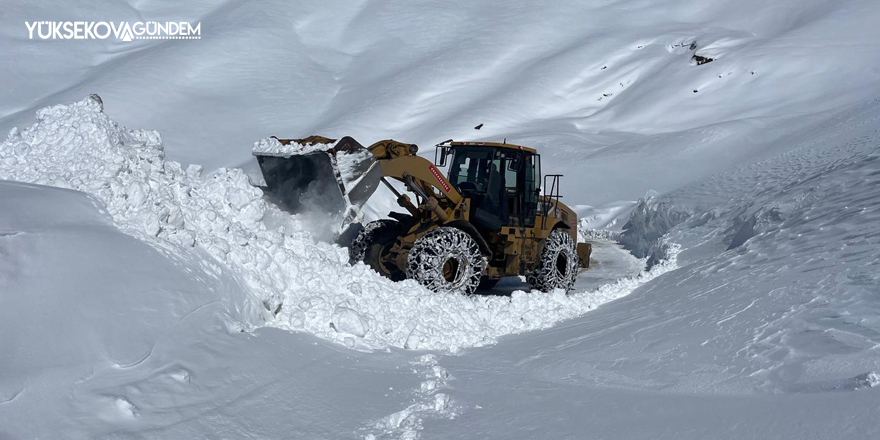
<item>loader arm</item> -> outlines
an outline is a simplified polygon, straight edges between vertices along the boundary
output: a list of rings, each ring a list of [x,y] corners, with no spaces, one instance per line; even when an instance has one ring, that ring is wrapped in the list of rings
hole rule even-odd
[[[455,206],[462,200],[461,196],[435,166],[429,161],[417,155],[418,146],[414,144],[407,144],[390,139],[375,142],[368,149],[380,164],[382,177],[389,177],[402,182],[410,189],[418,194],[437,195],[438,199],[446,198]]]
[[[396,158],[379,161],[382,176],[392,178],[404,183],[411,190],[421,196],[435,197],[440,201],[444,201],[453,207],[458,205],[462,200],[461,195],[432,163],[426,159],[418,156],[402,156]]]
[[[463,200],[462,196],[430,161],[417,155],[418,147],[414,144],[406,144],[389,139],[374,143],[368,149],[374,156],[380,168],[380,174],[382,179],[387,177],[402,182],[407,189],[420,197],[420,204],[424,204],[427,209],[435,214],[438,219],[445,222],[461,204]],[[410,200],[408,196],[401,194],[388,185],[398,197],[398,204],[417,217],[420,211]]]

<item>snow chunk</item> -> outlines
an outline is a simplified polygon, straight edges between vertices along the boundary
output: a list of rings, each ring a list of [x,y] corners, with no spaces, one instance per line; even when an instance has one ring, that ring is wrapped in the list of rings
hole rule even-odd
[[[345,307],[337,307],[332,315],[330,324],[337,332],[346,333],[362,338],[365,336],[369,328],[367,321],[362,316],[352,309]]]
[[[271,137],[259,141],[254,144],[252,151],[254,155],[264,155],[285,157],[289,157],[295,155],[300,155],[323,151],[327,151],[333,148],[336,142],[328,143],[315,143],[303,144],[293,141],[286,145],[282,144],[277,138]]]

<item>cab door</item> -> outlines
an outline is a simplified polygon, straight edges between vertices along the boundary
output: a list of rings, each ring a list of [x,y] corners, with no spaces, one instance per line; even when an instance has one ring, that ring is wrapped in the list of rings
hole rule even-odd
[[[504,206],[506,210],[507,220],[504,233],[507,238],[506,249],[505,253],[509,255],[507,272],[511,274],[516,273],[524,273],[528,268],[529,262],[535,261],[537,249],[537,239],[534,228],[536,220],[538,197],[537,177],[539,168],[537,155],[520,150],[506,150],[504,154]]]

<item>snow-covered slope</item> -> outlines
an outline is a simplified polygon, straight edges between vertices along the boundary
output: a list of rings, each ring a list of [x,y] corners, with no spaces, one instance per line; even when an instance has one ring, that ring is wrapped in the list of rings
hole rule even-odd
[[[16,128],[0,146],[0,179],[30,183],[0,183],[0,438],[463,438],[873,438],[878,436],[879,259],[880,89],[880,4],[874,1],[627,1],[530,3],[373,1],[317,3],[208,1],[184,4],[160,0],[95,7],[85,1],[53,1],[7,8],[0,18],[0,129]],[[545,172],[562,172],[565,200],[577,208],[584,226],[614,229],[586,234],[593,239],[618,239],[636,256],[602,261],[571,296],[531,293],[465,298],[433,294],[410,282],[392,284],[362,266],[349,267],[344,249],[321,242],[312,217],[287,215],[264,201],[239,165],[251,165],[251,144],[271,135],[353,135],[364,142],[391,137],[423,145],[449,138],[507,140],[541,148]],[[23,22],[35,20],[201,20],[203,38],[195,41],[29,41]],[[620,249],[604,241],[597,258],[615,258]],[[81,98],[95,91],[105,99],[106,114],[97,100]],[[698,66],[693,55],[715,58]],[[522,285],[508,280],[507,293]]]
[[[682,268],[669,273],[662,263],[649,274],[662,276],[639,288],[649,277],[610,284],[594,293],[565,298],[515,294],[510,298],[445,298],[392,285],[397,303],[376,286],[363,291],[349,312],[315,313],[311,318],[334,330],[305,329],[356,346],[357,310],[366,305],[419,311],[420,325],[440,325],[432,340],[444,344],[462,344],[448,319],[467,329],[468,304],[483,304],[498,313],[485,321],[487,331],[504,333],[553,324],[533,320],[544,305],[554,305],[557,318],[582,314],[581,304],[632,295],[553,329],[520,337],[486,351],[468,351],[461,357],[424,358],[400,353],[384,360],[373,354],[333,356],[331,364],[305,364],[295,374],[277,364],[302,362],[277,351],[279,344],[299,356],[324,358],[334,348],[301,348],[297,339],[259,331],[255,340],[237,331],[259,322],[258,289],[236,280],[247,278],[250,250],[216,254],[194,212],[216,211],[223,227],[210,230],[221,239],[245,220],[229,208],[237,183],[200,177],[162,160],[152,135],[115,126],[91,98],[79,103],[42,110],[39,123],[3,144],[5,177],[45,176],[44,183],[75,184],[101,199],[90,199],[79,193],[11,183],[3,184],[3,230],[5,334],[25,331],[4,350],[9,380],[2,383],[9,430],[16,436],[43,416],[38,409],[51,400],[62,417],[40,425],[46,434],[63,431],[77,436],[142,434],[148,426],[161,438],[210,433],[229,438],[261,432],[272,438],[284,437],[293,420],[323,418],[315,425],[295,424],[306,439],[375,435],[408,438],[426,431],[453,437],[472,431],[499,438],[532,438],[531,423],[559,437],[576,437],[586,429],[606,436],[633,435],[689,437],[657,420],[638,428],[622,429],[619,417],[577,419],[571,408],[602,401],[651,410],[643,402],[658,402],[697,439],[730,425],[731,437],[786,433],[796,424],[801,437],[863,438],[878,429],[871,416],[878,380],[875,266],[880,262],[876,197],[880,106],[875,102],[854,108],[791,140],[778,156],[640,203],[623,233],[647,239],[668,232],[664,239],[644,248],[648,253],[680,242]],[[294,418],[268,419],[287,398],[275,389],[278,380],[325,384],[304,389],[306,402],[336,398],[340,428],[326,426],[326,414],[310,405],[296,405]],[[356,392],[363,400],[383,394],[376,385],[414,387],[364,413],[347,396]],[[353,270],[328,260],[331,277],[282,292],[282,297],[321,290]],[[295,248],[313,249],[307,258],[338,252],[299,231]],[[403,308],[408,297],[442,301],[443,307]],[[382,316],[373,317],[362,341],[375,343]],[[374,381],[409,363],[415,376]],[[143,221],[179,208],[182,221]],[[810,395],[849,390],[861,393],[850,399]],[[25,311],[35,306],[48,324],[37,327]],[[565,423],[543,425],[547,412],[564,415]],[[328,386],[337,370],[357,378]],[[711,411],[732,411],[722,420],[705,423]],[[153,247],[118,233],[110,220]],[[143,180],[141,191],[127,190],[126,179]],[[83,147],[100,156],[121,158],[99,162],[87,157]],[[268,387],[249,398],[239,390]],[[802,419],[803,414],[828,414],[829,418]],[[225,421],[220,427],[202,423],[213,418]],[[778,417],[765,408],[785,405]],[[340,299],[325,290],[321,302]],[[250,228],[258,232],[266,226],[262,219]],[[770,399],[765,391],[788,395]],[[519,417],[525,407],[535,416]],[[304,263],[294,252],[290,262]],[[479,384],[498,383],[486,391]],[[440,310],[447,318],[432,318]]]
[[[237,332],[249,299],[230,272],[196,255],[190,255],[170,246],[153,247],[119,232],[98,201],[80,192],[9,182],[0,182],[0,324],[3,377],[0,387],[3,421],[0,432],[13,438],[56,437],[63,432],[80,433],[84,427],[67,418],[76,415],[93,420],[119,420],[138,415],[129,393],[121,390],[97,396],[85,391],[115,372],[138,370],[142,363],[153,363],[153,354],[171,341],[190,340],[195,332],[218,333]],[[158,378],[165,387],[189,382],[191,371],[188,365],[171,362],[164,365]]]
[[[474,408],[453,421],[432,422],[425,427],[436,438],[666,438],[687,439],[718,438],[865,439],[880,436],[877,419],[880,400],[880,318],[880,150],[880,99],[846,111],[785,143],[788,151],[750,166],[738,168],[664,195],[645,205],[651,223],[664,224],[674,210],[686,212],[686,220],[671,229],[666,238],[684,246],[678,258],[681,268],[658,278],[625,298],[604,306],[585,317],[547,331],[514,337],[498,346],[440,360],[456,380],[451,395],[459,404]]]
[[[704,1],[665,0],[631,1],[478,2],[340,1],[315,3],[207,1],[187,4],[166,0],[110,5],[99,9],[66,0],[52,0],[8,10],[0,19],[0,49],[8,61],[0,72],[0,84],[8,84],[0,103],[0,129],[27,125],[36,109],[98,92],[115,118],[125,125],[155,129],[163,134],[170,159],[214,168],[250,163],[249,150],[254,141],[272,135],[299,137],[316,134],[334,137],[351,134],[365,143],[390,137],[428,147],[447,138],[508,140],[543,148],[546,169],[566,173],[565,188],[589,188],[567,193],[571,203],[596,205],[618,200],[634,200],[650,189],[665,191],[758,155],[778,136],[814,120],[810,116],[857,102],[878,91],[880,38],[875,22],[880,6],[872,0]],[[28,40],[24,20],[200,21],[202,39],[189,41]],[[698,67],[691,59],[695,53],[716,60]]]
[[[413,397],[432,402],[443,395],[445,380],[432,357],[357,353],[301,333],[297,334],[265,328],[251,334],[238,331],[247,318],[249,295],[231,271],[207,258],[158,241],[143,242],[118,231],[101,202],[80,192],[27,184],[0,181],[0,407],[0,439],[63,438],[291,438],[332,439],[362,436],[375,430],[373,422],[404,410]],[[425,386],[426,390],[413,396],[408,390]]]

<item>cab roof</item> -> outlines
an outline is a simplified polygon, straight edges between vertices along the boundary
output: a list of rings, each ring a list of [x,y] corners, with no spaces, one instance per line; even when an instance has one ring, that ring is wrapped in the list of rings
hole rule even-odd
[[[453,146],[478,146],[495,147],[506,148],[525,151],[530,153],[537,154],[536,150],[532,148],[507,143],[489,142],[480,142],[458,141],[452,141],[447,144]]]

